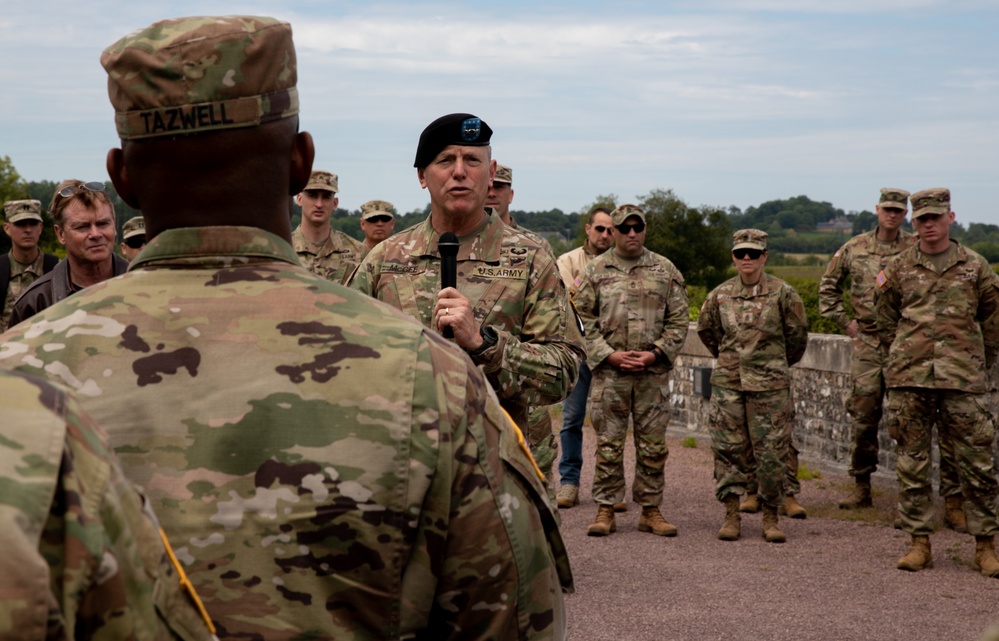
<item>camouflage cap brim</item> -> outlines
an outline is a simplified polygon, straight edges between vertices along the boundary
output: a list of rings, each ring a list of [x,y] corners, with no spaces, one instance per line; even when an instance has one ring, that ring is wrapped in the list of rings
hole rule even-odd
[[[35,220],[39,222],[44,222],[41,213],[41,205],[40,201],[32,199],[22,200],[8,201],[4,203],[4,208],[5,222],[14,223],[25,220]]]

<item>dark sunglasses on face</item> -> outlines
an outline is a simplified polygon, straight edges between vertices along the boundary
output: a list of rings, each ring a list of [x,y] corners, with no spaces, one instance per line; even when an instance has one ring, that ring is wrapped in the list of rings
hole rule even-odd
[[[733,250],[732,254],[737,259],[742,260],[748,257],[750,260],[757,260],[764,254],[763,250],[744,248],[742,249]]]
[[[592,229],[593,228],[597,233],[602,235],[606,233],[608,234],[611,232],[611,228],[606,226],[598,225],[593,225]]]
[[[98,182],[88,182],[77,185],[71,185],[66,187],[59,191],[59,195],[64,198],[68,198],[84,190],[94,192],[105,192],[105,187],[104,183]]]
[[[376,223],[386,223],[392,220],[392,217],[387,215],[375,215],[377,216],[372,216],[366,219],[367,222]]]
[[[636,222],[638,223],[627,224],[623,224],[615,226],[618,232],[623,235],[628,235],[633,229],[636,233],[640,233],[644,231],[646,226],[644,222]]]
[[[145,243],[145,235],[138,235],[127,238],[123,241],[125,245],[132,249],[138,249],[142,247]]]

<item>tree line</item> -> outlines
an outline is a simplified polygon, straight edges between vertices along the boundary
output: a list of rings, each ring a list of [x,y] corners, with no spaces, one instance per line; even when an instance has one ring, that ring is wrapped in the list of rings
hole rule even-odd
[[[683,273],[689,285],[710,290],[729,276],[731,232],[752,226],[769,233],[770,265],[786,264],[802,260],[789,254],[817,254],[813,264],[821,264],[853,235],[874,229],[877,223],[876,215],[871,211],[845,212],[827,202],[815,201],[803,195],[768,201],[743,211],[734,206],[727,208],[689,205],[670,189],[658,188],[629,201],[641,205],[649,218],[646,244],[649,249],[670,258]],[[604,194],[574,211],[555,209],[544,211],[511,210],[519,226],[546,235],[557,255],[579,246],[585,237],[584,227],[591,207],[599,205],[612,209],[625,201],[614,194]],[[23,181],[7,156],[0,160],[0,197],[4,201],[23,198],[37,198],[46,210],[57,186],[56,181]],[[980,253],[993,263],[999,262],[999,226],[972,222],[967,228],[956,222],[952,227],[952,236]],[[332,226],[360,240],[364,238],[359,225],[360,210],[336,209],[331,220]],[[116,212],[120,238],[121,224],[139,213],[120,199],[110,182],[105,183]],[[396,212],[396,230],[400,231],[426,218],[430,209],[429,203],[423,208],[404,213]],[[47,218],[42,240],[43,249],[59,255],[63,253],[52,230],[52,220]],[[301,219],[301,209],[291,201],[289,213],[294,227]],[[831,221],[850,228],[842,231],[822,231],[821,227]],[[0,237],[0,253],[10,248],[9,237]],[[912,231],[907,220],[904,226]]]

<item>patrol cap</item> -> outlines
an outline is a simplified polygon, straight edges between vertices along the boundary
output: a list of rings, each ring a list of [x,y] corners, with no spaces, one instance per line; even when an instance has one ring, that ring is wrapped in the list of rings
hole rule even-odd
[[[334,193],[338,193],[338,176],[330,172],[322,170],[314,170],[310,175],[309,181],[302,191],[318,190],[328,191]]]
[[[14,223],[23,220],[36,220],[39,222],[44,222],[41,213],[41,204],[39,200],[29,199],[31,200],[18,200],[8,201],[4,203],[4,210],[6,222]]]
[[[762,230],[754,229],[742,229],[733,233],[733,250],[746,248],[755,249],[762,251],[766,251],[768,234]]]
[[[931,214],[947,214],[951,212],[950,201],[950,191],[946,188],[931,188],[911,194],[912,210],[912,219],[914,220],[924,215]]]
[[[109,98],[116,112],[116,128],[121,139],[136,139],[200,133],[225,129],[256,126],[296,115],[299,109],[296,56],[289,24],[267,17],[241,16],[205,16],[162,20],[126,36],[104,50],[100,61],[108,73]]]
[[[613,210],[611,214],[613,227],[614,226],[622,225],[629,216],[637,216],[641,219],[643,223],[646,222],[645,212],[635,204],[622,204]]]
[[[453,113],[436,119],[426,127],[420,135],[414,166],[419,169],[425,168],[443,149],[450,145],[477,146],[485,146],[489,144],[492,133],[491,128],[479,118],[471,114],[463,113]]]
[[[392,203],[382,200],[371,200],[361,205],[361,220],[367,220],[374,216],[383,215],[387,215],[394,218],[392,211],[393,207]]]
[[[879,201],[879,205],[883,207],[893,207],[908,210],[908,202],[909,192],[903,189],[891,188],[882,188]]]
[[[509,167],[498,163],[496,171],[493,181],[495,183],[501,183],[512,184],[512,169]]]
[[[136,216],[125,221],[122,227],[122,240],[126,240],[134,236],[145,235],[144,217],[140,216]]]

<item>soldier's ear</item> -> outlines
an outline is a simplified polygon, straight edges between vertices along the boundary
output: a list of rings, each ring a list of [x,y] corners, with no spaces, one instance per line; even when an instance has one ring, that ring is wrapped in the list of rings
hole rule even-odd
[[[108,153],[106,163],[106,167],[111,181],[114,186],[117,193],[122,200],[131,207],[138,210],[141,209],[138,199],[133,190],[124,161],[124,154],[122,149],[118,148],[111,148]]]
[[[312,171],[312,166],[315,152],[314,143],[310,133],[306,132],[298,132],[295,137],[292,150],[290,168],[290,176],[289,195],[293,196],[299,194],[307,184]]]

